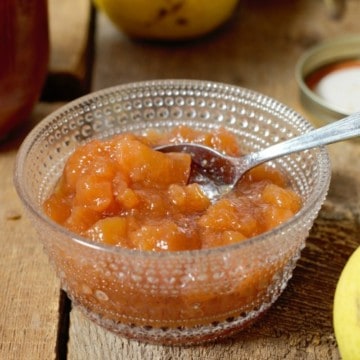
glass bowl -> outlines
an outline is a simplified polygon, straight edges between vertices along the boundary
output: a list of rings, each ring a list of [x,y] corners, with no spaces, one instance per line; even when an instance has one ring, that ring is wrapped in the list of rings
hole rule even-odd
[[[47,117],[27,136],[18,153],[15,174],[15,185],[51,261],[69,298],[91,319],[105,328],[128,338],[159,344],[193,344],[217,339],[234,333],[250,324],[271,306],[287,285],[305,242],[307,236],[327,193],[331,173],[328,155],[324,148],[314,149],[284,157],[274,162],[289,178],[292,188],[302,197],[303,208],[287,222],[269,232],[240,243],[211,249],[161,253],[125,249],[93,243],[52,222],[43,212],[42,203],[54,187],[62,171],[66,160],[76,147],[94,138],[107,138],[126,131],[140,133],[149,128],[165,129],[183,124],[199,129],[211,130],[221,126],[231,131],[240,139],[244,152],[260,149],[271,144],[311,130],[312,126],[303,117],[284,105],[266,96],[243,88],[214,82],[182,80],[160,80],[122,85],[99,91],[71,102]]]

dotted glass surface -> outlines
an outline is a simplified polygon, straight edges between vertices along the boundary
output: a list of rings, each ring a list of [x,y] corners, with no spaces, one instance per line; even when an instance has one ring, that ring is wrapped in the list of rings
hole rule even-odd
[[[203,342],[226,336],[245,327],[270,307],[282,292],[291,276],[309,231],[327,193],[330,177],[330,163],[325,149],[314,149],[284,157],[273,162],[287,174],[295,191],[303,198],[303,209],[288,222],[270,232],[238,244],[207,250],[167,253],[144,252],[117,248],[92,243],[51,222],[42,211],[42,203],[56,183],[68,156],[78,146],[94,138],[107,138],[125,131],[140,133],[149,128],[165,129],[184,124],[200,129],[226,128],[237,135],[245,152],[261,149],[269,145],[311,130],[312,126],[296,112],[269,97],[243,88],[213,82],[178,80],[164,80],[129,84],[102,90],[69,103],[44,119],[26,138],[18,154],[15,176],[16,188],[35,226],[65,290],[73,301],[94,321],[108,329],[123,336],[149,342],[165,344],[187,344]]]

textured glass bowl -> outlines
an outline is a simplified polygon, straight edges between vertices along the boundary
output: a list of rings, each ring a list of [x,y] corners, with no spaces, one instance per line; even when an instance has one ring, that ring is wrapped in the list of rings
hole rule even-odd
[[[107,138],[124,131],[141,132],[149,128],[165,129],[182,124],[209,131],[222,125],[238,136],[245,152],[262,148],[268,145],[310,130],[312,126],[293,110],[266,96],[241,88],[224,84],[199,81],[175,80],[164,80],[130,84],[106,89],[75,100],[47,117],[27,136],[18,153],[15,175],[16,188],[55,268],[63,288],[74,303],[91,319],[102,326],[126,337],[159,344],[190,344],[212,340],[232,334],[248,325],[271,306],[285,288],[299,257],[309,231],[326,195],[330,179],[330,163],[325,149],[315,149],[285,157],[275,163],[286,173],[294,190],[301,195],[303,202],[302,210],[288,222],[269,232],[241,243],[212,249],[167,253],[157,253],[117,248],[93,243],[72,233],[51,221],[42,211],[42,203],[54,186],[70,153],[79,145],[93,138]]]

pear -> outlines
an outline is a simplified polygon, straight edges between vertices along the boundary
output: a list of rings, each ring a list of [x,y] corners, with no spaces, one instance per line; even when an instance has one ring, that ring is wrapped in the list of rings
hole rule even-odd
[[[347,262],[341,274],[337,284],[334,298],[333,317],[334,330],[340,354],[343,360],[360,360],[360,247],[358,247],[350,257]]]
[[[105,13],[114,24],[122,31],[131,37],[136,38],[159,40],[180,40],[194,38],[205,34],[213,30],[225,22],[232,14],[237,4],[238,0],[93,0],[96,6]]]

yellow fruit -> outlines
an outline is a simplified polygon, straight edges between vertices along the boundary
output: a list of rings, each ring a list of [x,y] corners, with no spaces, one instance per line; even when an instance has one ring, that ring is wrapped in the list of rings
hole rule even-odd
[[[238,0],[94,0],[94,3],[107,14],[111,21],[120,29],[131,37],[147,39],[176,40],[194,38],[205,34],[213,30],[226,21],[232,14]]]
[[[345,266],[341,274],[336,288],[334,300],[333,317],[335,334],[341,356],[343,360],[360,360],[360,246],[351,256]]]

